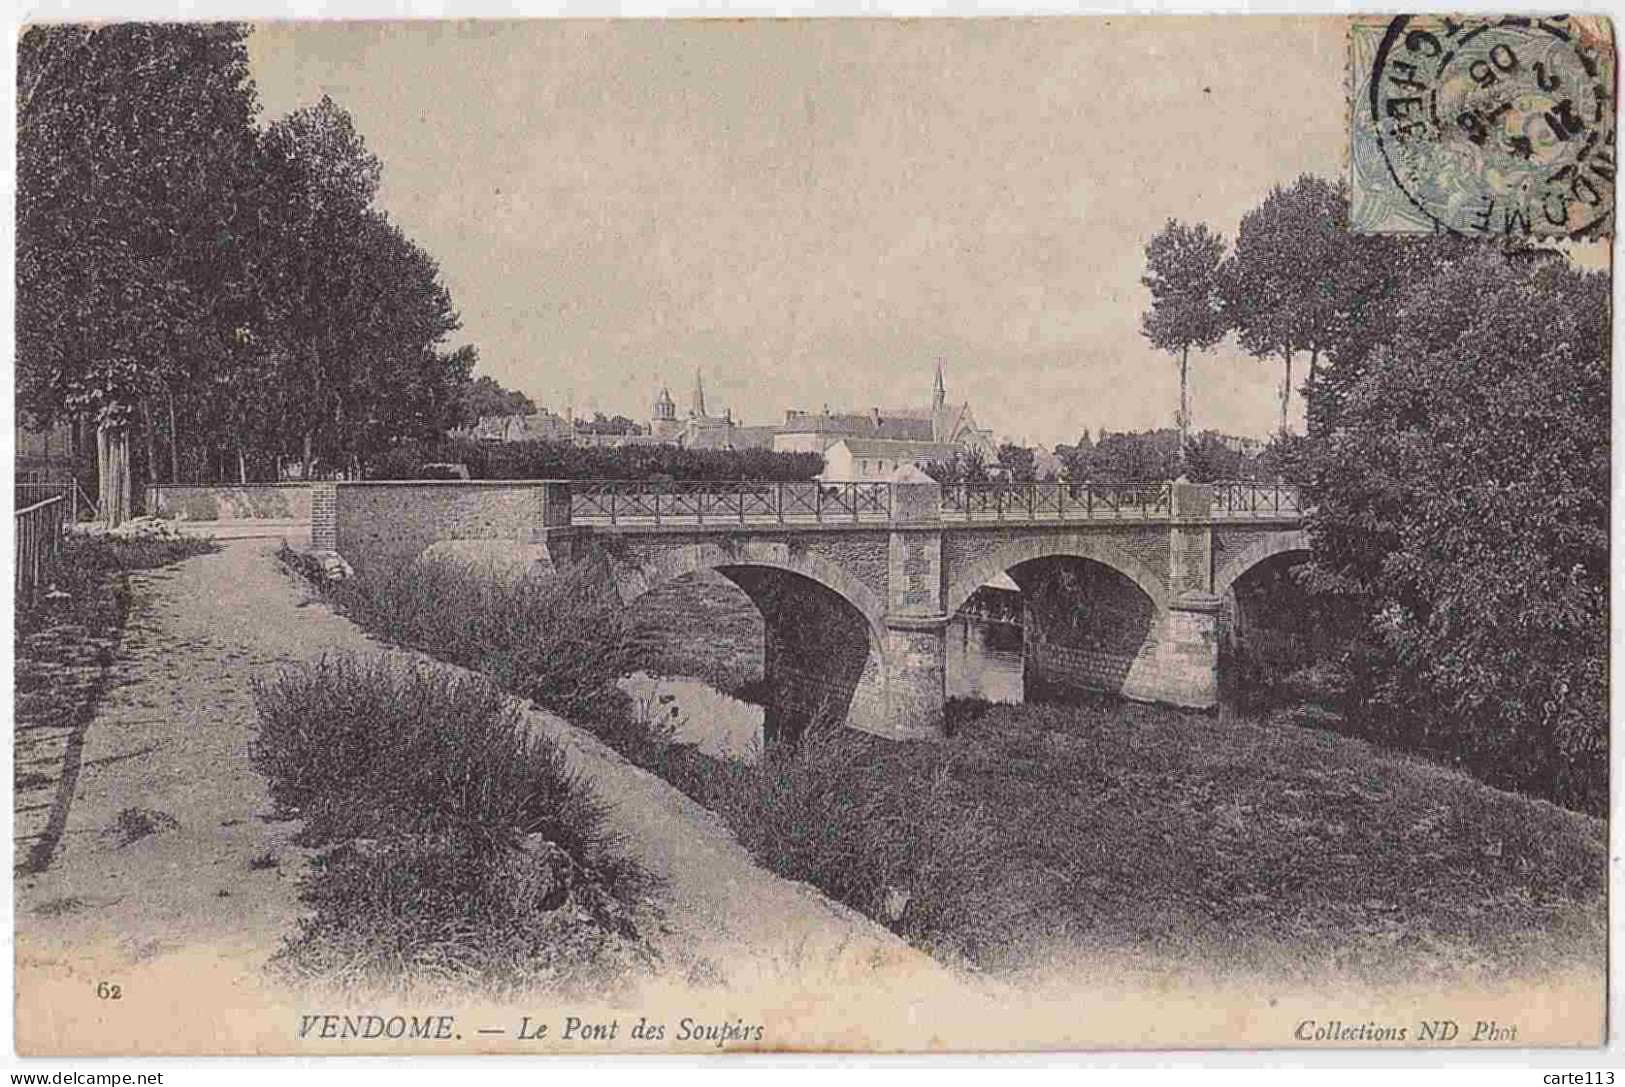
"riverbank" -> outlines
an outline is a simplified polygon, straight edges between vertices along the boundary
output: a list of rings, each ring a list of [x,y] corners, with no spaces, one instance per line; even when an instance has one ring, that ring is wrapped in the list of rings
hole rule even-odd
[[[592,722],[606,742],[720,815],[759,862],[790,878],[805,880],[941,958],[999,978],[1035,982],[1066,960],[1110,961],[1172,977],[1270,978],[1283,985],[1510,984],[1516,980],[1575,973],[1600,986],[1606,953],[1603,822],[1492,789],[1453,771],[1351,739],[1275,721],[1253,721],[1103,700],[1069,707],[951,703],[948,741],[936,744],[896,744],[844,729],[828,732],[794,756],[748,765],[723,753],[673,745],[634,720]],[[467,625],[437,609],[433,632]],[[705,712],[654,700],[660,714]],[[366,585],[346,585],[345,594],[369,594]],[[688,644],[706,650],[688,622]]]
[[[83,734],[83,767],[54,860],[47,869],[15,881],[17,1045],[25,1053],[272,1053],[340,1051],[297,1033],[300,1017],[321,1003],[269,975],[264,967],[307,913],[299,892],[313,852],[295,842],[301,824],[280,819],[248,754],[255,737],[252,679],[331,653],[394,654],[334,612],[276,561],[281,539],[242,540],[168,568],[130,575],[131,612],[123,640],[110,654],[105,695]],[[955,992],[958,1005],[976,998],[936,964],[859,915],[758,867],[714,816],[554,715],[521,706],[528,726],[566,748],[570,765],[610,806],[623,851],[661,881],[647,935],[660,956],[654,977],[630,978],[630,991],[572,1004],[574,1012],[636,1022],[639,1011],[713,1023],[746,1014],[772,1021],[765,1046],[861,1047],[878,1000],[902,1008],[909,992]],[[413,1011],[441,1007],[471,1023],[466,1043],[423,1045],[416,1052],[551,1050],[600,1051],[631,1048],[623,1030],[619,1045],[568,1046],[553,1038],[518,1046],[519,1017],[512,1008],[489,1010],[500,1037],[472,1034],[478,1008],[465,996],[437,990],[429,978]],[[932,1032],[925,1025],[888,1034],[885,1045],[924,1048]],[[398,1043],[346,1044],[344,1053],[400,1051]],[[120,1003],[97,994],[102,982],[118,987]],[[716,1052],[717,1044],[652,1048]],[[439,667],[417,653],[398,653],[400,658]]]

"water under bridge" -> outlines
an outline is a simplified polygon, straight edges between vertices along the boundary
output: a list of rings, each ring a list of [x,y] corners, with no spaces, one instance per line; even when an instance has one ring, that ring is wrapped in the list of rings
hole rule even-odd
[[[1085,689],[1203,709],[1218,702],[1221,638],[1237,616],[1236,582],[1266,563],[1300,560],[1308,551],[1298,490],[1291,485],[1253,482],[1039,483],[939,484],[910,468],[888,482],[839,483],[793,482],[368,481],[312,484],[312,547],[340,554],[358,571],[401,563],[430,551],[561,570],[593,557],[603,561],[626,603],[685,575],[714,570],[747,593],[763,615],[767,732],[798,727],[816,713],[832,714],[852,727],[898,739],[941,735],[945,696],[945,629],[975,589],[1004,572],[1022,589],[1025,687],[1031,699]]]

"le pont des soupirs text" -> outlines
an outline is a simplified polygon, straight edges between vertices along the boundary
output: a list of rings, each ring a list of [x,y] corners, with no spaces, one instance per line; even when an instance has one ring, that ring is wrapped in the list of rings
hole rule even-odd
[[[297,1034],[300,1039],[331,1040],[409,1040],[458,1041],[466,1037],[511,1037],[521,1041],[593,1042],[669,1042],[710,1045],[720,1048],[731,1043],[752,1043],[764,1041],[765,1026],[739,1019],[717,1021],[685,1016],[674,1021],[652,1020],[641,1015],[635,1024],[623,1025],[618,1018],[594,1020],[568,1015],[556,1020],[524,1014],[516,1029],[483,1025],[464,1029],[453,1015],[317,1014],[300,1015]]]

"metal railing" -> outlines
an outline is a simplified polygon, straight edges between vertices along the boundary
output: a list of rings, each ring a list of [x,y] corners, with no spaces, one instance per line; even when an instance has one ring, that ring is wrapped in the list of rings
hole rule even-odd
[[[892,516],[890,483],[839,483],[756,481],[647,483],[624,481],[571,482],[571,521],[581,523],[638,524],[703,524],[848,523],[885,522]]]
[[[895,507],[892,482],[849,482],[701,481],[683,482],[579,481],[569,483],[572,522],[620,525],[885,523],[892,518]],[[1154,480],[1104,483],[1040,482],[950,483],[940,486],[940,518],[947,523],[994,522],[1060,522],[1100,520],[1167,521],[1174,515],[1174,483]],[[1294,484],[1228,481],[1213,483],[1211,516],[1217,518],[1301,515],[1300,489]]]
[[[1280,482],[1223,481],[1213,483],[1213,496],[1212,513],[1214,517],[1301,515],[1303,511],[1301,491],[1298,485]]]
[[[1167,518],[1171,512],[1172,484],[1164,481],[1138,481],[1117,483],[1007,482],[945,484],[942,488],[941,515],[945,521],[975,521],[1004,520],[1021,521],[1115,519],[1145,520]]]
[[[15,599],[18,606],[32,602],[53,572],[61,554],[63,527],[64,498],[59,494],[17,511],[15,515]]]

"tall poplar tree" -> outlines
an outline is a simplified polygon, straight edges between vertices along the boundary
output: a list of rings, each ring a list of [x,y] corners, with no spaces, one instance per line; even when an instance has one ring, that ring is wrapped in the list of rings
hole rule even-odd
[[[1190,348],[1206,351],[1223,339],[1230,327],[1221,302],[1219,272],[1225,250],[1225,240],[1203,224],[1188,226],[1170,218],[1162,231],[1152,237],[1146,247],[1146,272],[1140,282],[1151,291],[1152,307],[1141,315],[1141,333],[1156,347],[1176,357],[1180,372],[1179,455],[1182,466],[1188,446],[1189,411],[1188,380]]]

